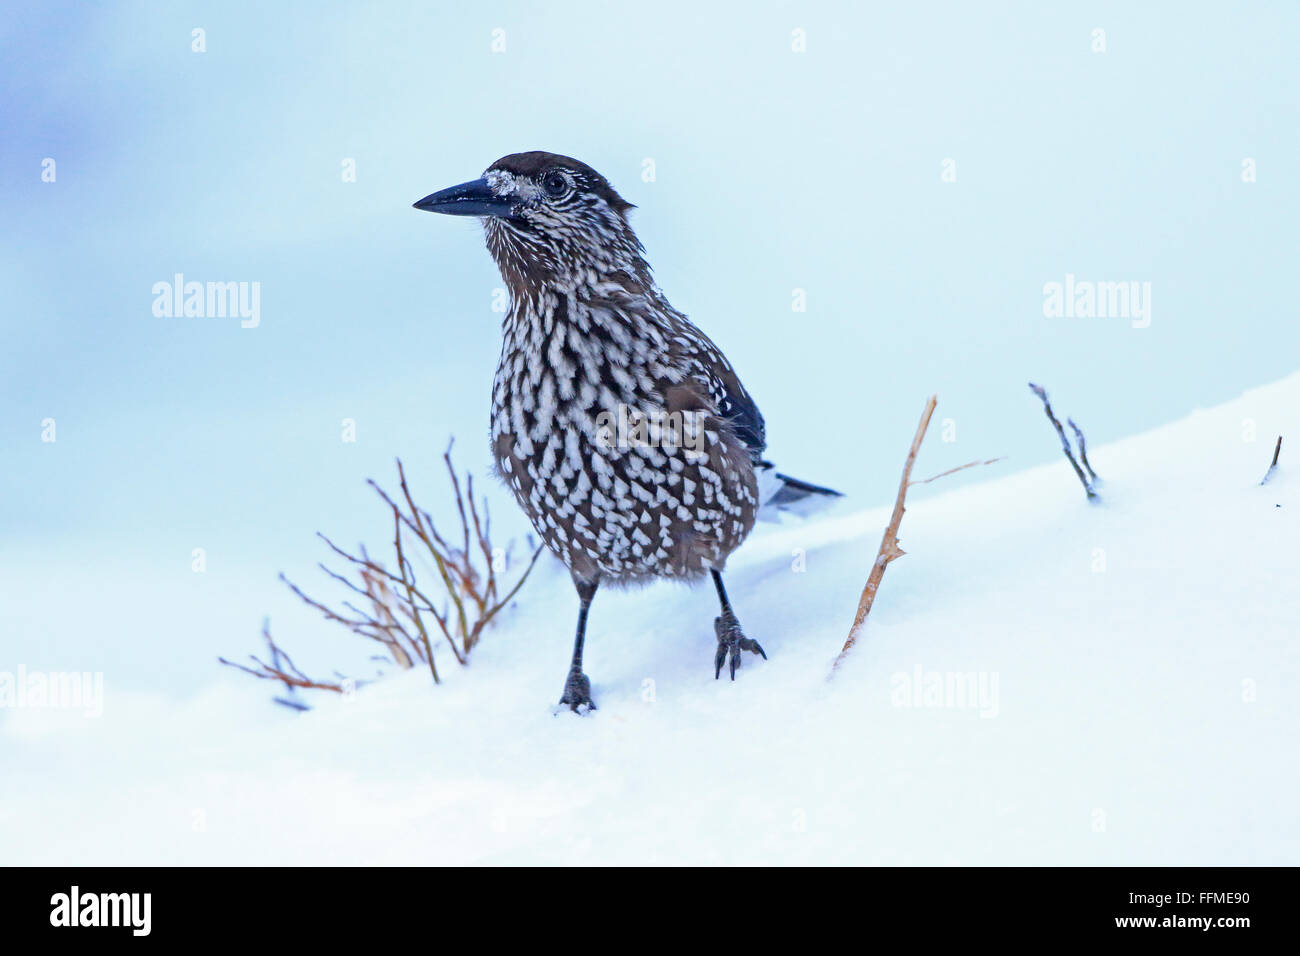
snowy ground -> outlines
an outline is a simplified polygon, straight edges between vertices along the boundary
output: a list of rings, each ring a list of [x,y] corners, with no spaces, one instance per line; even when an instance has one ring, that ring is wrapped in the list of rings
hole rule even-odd
[[[914,489],[900,537],[908,555],[890,566],[862,641],[832,682],[827,680],[889,511],[840,512],[809,523],[763,526],[734,559],[728,581],[742,623],[767,649],[770,661],[747,660],[735,683],[712,679],[714,595],[664,586],[596,597],[586,662],[601,709],[585,718],[551,712],[564,676],[576,600],[558,567],[542,567],[508,620],[486,637],[468,670],[444,661],[447,682],[435,690],[421,671],[402,675],[301,716],[265,704],[269,686],[213,668],[213,685],[178,708],[169,698],[110,693],[102,717],[39,708],[0,710],[6,784],[0,791],[0,853],[5,863],[877,863],[1300,864],[1296,766],[1300,543],[1300,374],[1213,410],[1089,453],[1105,482],[1103,505],[1089,506],[1065,461],[1015,474],[1013,461],[989,467],[987,482],[944,492],[942,482]],[[974,679],[975,699],[933,697],[933,681]],[[950,466],[933,427],[917,478]],[[1277,475],[1259,487],[1277,434],[1288,436]],[[906,448],[880,449],[880,467],[896,472]],[[1056,440],[1041,418],[1043,443]]]

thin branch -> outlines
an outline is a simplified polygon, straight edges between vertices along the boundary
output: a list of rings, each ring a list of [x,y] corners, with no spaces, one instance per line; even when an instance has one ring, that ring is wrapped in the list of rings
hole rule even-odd
[[[332,550],[345,559],[361,568],[368,569],[382,576],[395,584],[401,585],[404,583],[400,577],[394,575],[381,566],[365,557],[360,558],[350,554],[339,547],[322,533],[317,532],[317,536],[321,538]],[[428,607],[432,608],[432,601],[412,584],[413,591]]]
[[[462,640],[468,631],[467,618],[460,589],[453,583],[449,569],[451,550],[437,532],[427,512],[422,512],[414,503],[400,459],[398,465],[400,487],[415,520],[403,515],[403,520],[413,531],[429,551],[453,605],[456,609],[459,632]],[[369,483],[391,507],[397,508],[389,496],[371,479]],[[463,505],[460,501],[459,483],[455,487],[459,507],[463,515]],[[462,586],[467,584],[462,578]]]
[[[278,669],[282,659],[292,663],[286,654],[282,654],[270,636],[269,627],[269,617],[263,620],[262,634],[271,652],[272,658],[272,665]],[[293,684],[286,681],[284,684],[286,689],[286,693],[292,696],[295,692]]]
[[[1265,485],[1277,470],[1283,436],[1279,435],[1275,448],[1271,463],[1265,475],[1259,485]]]
[[[281,573],[280,579],[294,594],[311,607],[321,612],[326,619],[340,624],[361,635],[383,643],[388,641],[380,634],[370,634],[368,628],[383,632],[389,629],[392,625],[386,625],[374,619],[349,602],[344,601],[342,606],[358,616],[356,620],[348,619],[307,595],[295,584]]]
[[[948,470],[924,479],[917,480],[910,482],[909,486],[923,484],[932,482],[938,479],[972,467],[989,465],[1006,459],[1007,456],[1002,456],[997,458],[985,460],[976,460]]]
[[[543,550],[544,546],[539,546],[534,552],[525,570],[517,582],[505,596],[496,604],[485,612],[475,625],[473,631],[474,643],[477,643],[478,637],[481,631],[495,616],[501,610],[508,605],[527,579]]]
[[[483,524],[480,519],[473,492],[473,479],[470,475],[467,480],[467,489],[469,508],[476,539],[485,562],[486,572],[486,584],[480,593],[481,601],[479,610],[481,614],[486,606],[496,598],[497,586],[492,549]],[[484,513],[487,514],[487,503],[485,498],[484,503]]]
[[[1079,457],[1094,486],[1101,481],[1092,468],[1088,460],[1086,452],[1086,439],[1080,427],[1074,422],[1072,418],[1067,418],[1067,422],[1074,433],[1079,450]]]
[[[913,466],[937,403],[937,395],[932,395],[927,401],[906,459],[891,519],[883,535],[879,550],[866,584],[862,592],[855,618],[843,647],[832,666],[832,676],[858,639],[872,606],[887,565],[905,554],[899,545],[898,532],[905,509],[905,499]]]
[[[306,676],[293,662],[289,655],[273,641],[269,628],[269,621],[264,621],[262,634],[270,650],[273,663],[269,665],[255,655],[249,655],[251,660],[259,666],[255,669],[243,664],[218,657],[218,661],[224,665],[240,670],[257,678],[276,681],[283,684],[292,692],[293,688],[305,688],[345,693],[344,684],[315,680]],[[299,709],[305,709],[305,705],[276,698],[277,701]]]
[[[401,603],[383,579],[377,576],[368,568],[364,568],[360,573],[366,586],[373,613],[372,620],[379,623],[385,636],[385,641],[395,662],[405,670],[413,666],[412,656],[402,645],[400,638],[406,634],[395,615],[393,608]]]
[[[452,485],[455,499],[458,510],[463,533],[463,542],[461,550],[462,554],[468,556],[469,550],[469,525],[466,519],[464,502],[458,477],[451,458],[451,451],[454,444],[454,437],[449,442],[443,457]]]
[[[368,483],[390,509],[393,525],[392,546],[396,561],[396,573],[372,558],[363,544],[355,554],[341,547],[322,532],[317,535],[333,553],[347,562],[349,574],[338,573],[322,562],[318,565],[329,579],[344,586],[345,593],[337,609],[310,596],[283,574],[279,576],[292,593],[323,617],[383,646],[387,657],[373,656],[408,670],[418,661],[426,663],[435,684],[440,683],[428,617],[432,617],[459,664],[466,664],[469,653],[501,610],[514,599],[542,554],[540,546],[504,597],[499,597],[500,582],[493,564],[488,503],[475,500],[473,475],[467,475],[463,486],[451,460],[451,444],[443,455],[461,524],[459,549],[452,547],[436,528],[429,512],[415,504],[401,459],[396,461],[402,495],[395,499],[372,479]],[[263,632],[270,652],[270,664],[251,654],[252,666],[221,659],[222,663],[259,678],[280,681],[290,698],[276,698],[286,706],[297,706],[291,697],[297,687],[343,691],[343,684],[309,678],[271,638],[266,625]],[[438,604],[420,588],[410,550],[413,536],[423,547],[414,552],[436,569],[446,595]],[[477,555],[486,563],[482,573],[474,562]]]
[[[402,572],[402,579],[406,589],[408,603],[414,605],[414,591],[407,572],[409,565],[405,558],[402,546],[400,513],[394,511],[394,545],[398,561],[399,568]],[[440,680],[434,660],[434,655],[427,631],[419,614],[415,613],[410,616],[416,626],[425,649],[431,674],[435,684],[439,684]]]
[[[1051,407],[1046,390],[1042,387],[1031,382],[1028,387],[1042,400],[1046,414],[1059,436],[1063,451],[1073,468],[1085,490],[1089,500],[1097,500],[1099,497],[1084,472],[1075,458],[1068,439],[1060,422],[1056,417]]]

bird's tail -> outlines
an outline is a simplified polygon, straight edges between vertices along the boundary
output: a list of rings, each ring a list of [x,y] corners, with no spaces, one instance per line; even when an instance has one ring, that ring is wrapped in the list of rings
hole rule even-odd
[[[820,510],[843,495],[839,491],[810,483],[779,473],[771,462],[760,461],[756,468],[760,500],[759,517],[773,519],[777,511],[807,516]]]

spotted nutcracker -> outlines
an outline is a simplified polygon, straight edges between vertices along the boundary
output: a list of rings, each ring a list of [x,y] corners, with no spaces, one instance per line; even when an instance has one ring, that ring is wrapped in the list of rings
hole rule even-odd
[[[413,205],[418,209],[482,219],[489,250],[510,293],[503,348],[493,384],[490,446],[496,467],[542,539],[570,570],[580,602],[573,656],[560,704],[579,712],[595,708],[582,660],[587,615],[598,584],[640,584],[654,578],[695,579],[711,574],[722,609],[716,620],[715,679],[726,662],[733,681],[742,650],[767,657],[759,643],[744,635],[721,580],[727,557],[747,538],[760,507],[801,508],[839,493],[778,474],[762,456],[765,446],[764,419],[722,351],[659,290],[627,215],[632,208],[595,169],[569,157],[536,151],[509,155],[492,164],[481,178],[431,194]]]

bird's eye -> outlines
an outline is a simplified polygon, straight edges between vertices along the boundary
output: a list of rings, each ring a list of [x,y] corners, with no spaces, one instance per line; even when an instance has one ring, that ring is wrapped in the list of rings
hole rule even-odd
[[[542,179],[542,186],[545,192],[550,196],[554,198],[562,197],[567,192],[569,187],[567,179],[560,172],[550,172]]]

